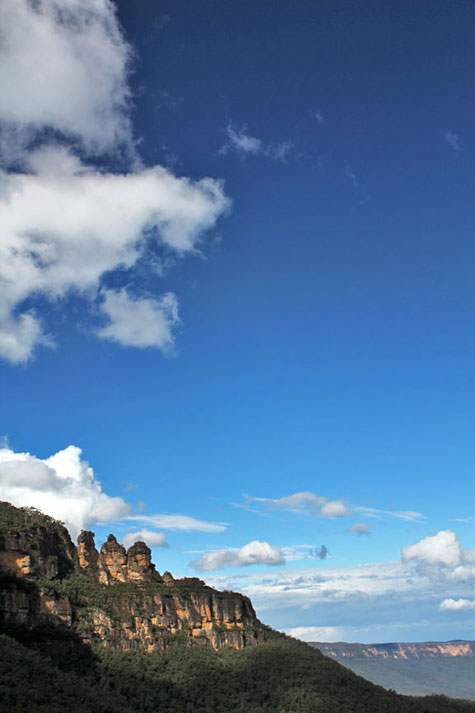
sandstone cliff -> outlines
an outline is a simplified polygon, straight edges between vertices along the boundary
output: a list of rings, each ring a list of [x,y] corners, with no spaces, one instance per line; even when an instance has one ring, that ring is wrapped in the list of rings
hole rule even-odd
[[[151,551],[144,542],[137,542],[127,550],[111,534],[98,553],[92,532],[82,531],[76,548],[62,524],[32,509],[18,509],[7,503],[0,503],[0,623],[3,627],[20,626],[30,629],[45,627],[76,637],[85,643],[99,642],[118,650],[143,649],[149,651],[160,650],[172,645],[206,645],[216,649],[225,646],[240,648],[266,640],[266,628],[258,621],[249,598],[237,593],[216,591],[197,578],[174,579],[169,572],[160,575],[151,561]]]

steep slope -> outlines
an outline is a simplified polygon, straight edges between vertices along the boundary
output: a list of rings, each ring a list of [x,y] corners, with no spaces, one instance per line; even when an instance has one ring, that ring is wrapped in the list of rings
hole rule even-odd
[[[405,694],[422,695],[434,693],[475,700],[475,642],[456,640],[445,642],[392,643],[364,645],[359,644],[311,642],[321,652],[337,661],[356,673],[378,684]]]

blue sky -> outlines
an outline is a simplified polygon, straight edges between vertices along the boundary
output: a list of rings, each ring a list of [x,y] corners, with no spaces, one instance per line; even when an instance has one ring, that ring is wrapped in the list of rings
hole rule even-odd
[[[370,641],[474,638],[474,393],[473,88],[473,3],[339,3],[170,2],[68,0],[59,18],[57,0],[43,0],[35,10],[27,0],[5,0],[0,17],[10,36],[2,51],[0,253],[0,431],[5,440],[0,456],[0,498],[40,507],[65,520],[74,533],[83,526],[95,530],[99,543],[112,530],[128,542],[135,533],[150,541],[158,568],[249,592],[264,622],[309,639]]]

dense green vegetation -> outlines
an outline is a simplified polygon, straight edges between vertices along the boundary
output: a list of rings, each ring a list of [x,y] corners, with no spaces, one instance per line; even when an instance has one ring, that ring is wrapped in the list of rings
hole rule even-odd
[[[475,705],[435,696],[419,699],[404,698],[365,681],[306,645],[277,634],[267,643],[238,651],[228,650],[214,651],[206,647],[167,649],[164,653],[149,654],[142,652],[120,653],[101,648],[95,650],[60,639],[47,641],[43,635],[17,632],[16,637],[0,634],[0,713],[91,713],[239,713],[383,713],[474,713]]]
[[[0,531],[14,530],[20,532],[26,529],[31,529],[40,526],[51,532],[59,532],[64,530],[64,525],[59,521],[43,513],[38,509],[31,507],[18,508],[5,501],[0,501]]]

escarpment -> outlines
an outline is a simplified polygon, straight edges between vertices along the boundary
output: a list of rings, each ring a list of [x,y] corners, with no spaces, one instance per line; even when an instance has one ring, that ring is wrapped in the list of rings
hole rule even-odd
[[[111,534],[98,552],[94,540],[94,533],[86,531],[81,532],[76,548],[63,524],[31,508],[15,508],[7,503],[0,503],[0,623],[3,627],[48,628],[88,643],[101,642],[106,646],[119,650],[159,650],[175,645],[243,648],[248,645],[263,642],[266,638],[266,628],[259,622],[249,599],[240,593],[214,591],[198,578],[175,579],[168,571],[162,577],[151,560],[151,551],[144,542],[137,542],[127,550]]]

